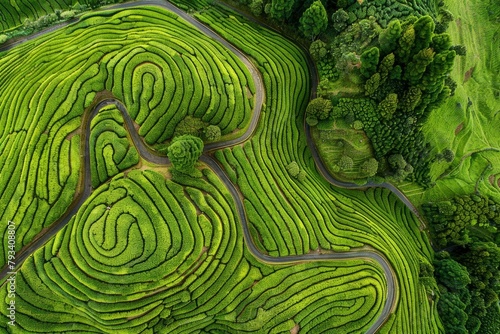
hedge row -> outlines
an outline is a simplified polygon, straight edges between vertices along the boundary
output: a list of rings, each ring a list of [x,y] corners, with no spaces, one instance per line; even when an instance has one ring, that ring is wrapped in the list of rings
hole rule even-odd
[[[127,135],[127,131],[124,126],[123,118],[120,112],[115,105],[110,105],[101,109],[91,122],[91,131],[89,141],[91,175],[93,188],[97,188],[101,184],[105,182],[118,173],[139,163],[139,156],[136,148],[132,145]]]

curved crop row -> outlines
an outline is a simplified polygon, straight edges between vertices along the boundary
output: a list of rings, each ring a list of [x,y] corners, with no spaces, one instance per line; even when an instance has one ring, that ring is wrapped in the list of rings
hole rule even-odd
[[[120,172],[135,165],[139,162],[139,156],[135,147],[131,144],[124,126],[123,118],[119,111],[115,105],[110,105],[101,109],[91,122],[90,147],[90,163],[91,169],[92,187],[95,188]]]
[[[7,209],[0,212],[0,234],[6,242],[6,225],[9,220],[16,222],[18,229],[16,237],[18,251],[43,229],[60,217],[74,198],[79,178],[81,147],[79,130],[84,110],[94,103],[98,93],[106,90],[123,102],[136,122],[140,125],[139,133],[151,144],[169,139],[178,123],[188,115],[200,118],[207,123],[219,126],[225,135],[248,126],[253,100],[254,86],[249,72],[236,56],[172,13],[156,7],[146,7],[141,9],[107,11],[85,15],[78,23],[21,45],[4,54],[0,60],[0,95],[10,97],[0,100],[0,173],[11,177],[0,180],[0,207]],[[5,262],[5,249],[1,248],[0,255],[2,266]]]
[[[255,241],[260,241],[260,246],[272,255],[302,254],[318,248],[322,249],[345,250],[367,244],[375,248],[387,256],[393,267],[399,282],[400,292],[398,304],[395,314],[381,332],[413,333],[424,329],[428,332],[440,331],[434,301],[428,301],[427,287],[420,283],[418,275],[420,262],[430,263],[432,254],[428,241],[419,229],[418,222],[408,209],[388,191],[380,191],[377,195],[383,198],[382,203],[357,191],[340,191],[332,189],[316,171],[308,149],[303,129],[303,114],[309,95],[309,85],[306,61],[302,52],[278,35],[254,26],[242,23],[226,14],[214,11],[205,11],[197,17],[254,58],[263,74],[267,97],[266,111],[253,139],[243,146],[218,152],[216,156],[243,193]],[[301,180],[294,178],[285,168],[294,160],[307,176]]]
[[[17,275],[16,309],[16,329],[11,332],[48,333],[103,333],[187,333],[199,330],[238,333],[249,332],[288,331],[298,325],[306,331],[317,332],[334,328],[343,333],[363,331],[379,314],[384,303],[386,283],[383,272],[376,266],[363,260],[349,261],[308,262],[292,265],[267,265],[256,261],[246,249],[231,197],[216,175],[208,169],[203,169],[204,178],[169,181],[155,171],[135,171],[118,175],[95,191],[68,225],[24,263]],[[6,328],[5,308],[3,307],[0,327]],[[5,300],[6,288],[0,290],[0,299]]]
[[[68,9],[78,1],[72,0],[47,0],[41,1],[19,0],[0,1],[0,32],[23,24],[26,19],[30,19],[33,20],[45,15],[54,13],[57,9],[62,10]],[[84,0],[79,3],[87,3],[88,1]]]

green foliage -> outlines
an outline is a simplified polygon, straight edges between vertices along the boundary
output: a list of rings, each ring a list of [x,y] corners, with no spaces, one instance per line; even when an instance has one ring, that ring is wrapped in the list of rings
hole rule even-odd
[[[381,81],[381,76],[379,72],[377,72],[371,76],[365,83],[365,95],[367,96],[371,96],[375,94],[378,90],[382,82]]]
[[[377,160],[373,158],[370,158],[362,163],[360,168],[361,168],[362,173],[370,177],[371,177],[377,174],[379,164]]]
[[[327,47],[326,43],[325,43],[319,39],[317,39],[311,43],[310,48],[309,46],[309,51],[312,57],[315,61],[319,61],[327,55]]]
[[[349,15],[344,9],[340,8],[340,9],[333,13],[332,16],[332,25],[334,29],[338,32],[345,30],[348,24],[349,19]]]
[[[192,173],[195,164],[198,160],[202,153],[203,149],[203,141],[198,137],[190,135],[181,135],[183,136],[174,137],[167,151],[167,155],[176,170],[188,174]]]
[[[400,20],[396,19],[390,22],[386,29],[382,30],[379,36],[380,50],[382,54],[388,54],[394,51],[397,46],[397,42],[401,36],[402,30]]]
[[[343,155],[340,159],[338,163],[338,165],[340,168],[340,170],[345,171],[352,169],[354,163],[352,158],[346,155]]]
[[[440,315],[441,320],[445,328],[446,333],[453,334],[466,334],[467,332],[465,325],[467,321],[467,315],[465,311],[466,306],[455,294],[449,293],[444,293],[440,298],[437,305],[438,311]]]
[[[435,53],[432,48],[427,48],[421,50],[413,56],[413,59],[408,63],[404,73],[404,79],[408,81],[411,86],[415,86],[420,83],[423,76],[427,68],[427,66],[433,62]]]
[[[419,18],[414,24],[415,37],[413,47],[413,52],[414,54],[420,51],[429,47],[432,40],[435,24],[433,19],[428,14]]]
[[[459,245],[463,245],[469,242],[469,230],[472,226],[476,226],[480,228],[487,228],[494,227],[496,231],[500,218],[500,205],[489,198],[485,196],[470,195],[472,196],[458,196],[449,200],[436,203],[429,203],[421,205],[428,220],[431,224],[431,229],[433,232],[433,238],[439,247],[445,247],[451,244]]]
[[[315,37],[321,33],[327,28],[328,22],[328,18],[327,13],[321,1],[315,0],[311,5],[302,15],[300,19],[300,24],[299,28],[305,37],[311,38]]]
[[[200,137],[203,129],[206,127],[206,123],[200,119],[189,115],[182,120],[178,123],[175,129],[173,137],[184,135],[190,135]]]
[[[294,0],[272,0],[271,2],[270,13],[271,17],[275,19],[281,20],[285,20],[289,18],[292,12],[294,3]]]
[[[451,259],[445,259],[440,261],[435,262],[435,275],[439,283],[443,285],[452,290],[459,290],[467,287],[467,286],[471,281],[469,274],[465,266],[460,265],[459,263]]]
[[[251,11],[253,15],[258,16],[259,16],[262,14],[264,7],[264,5],[263,0],[252,0],[249,6]]]
[[[300,172],[300,168],[296,161],[292,161],[291,163],[286,166],[286,169],[288,173],[289,173],[291,177],[296,178]]]
[[[378,111],[384,119],[391,119],[398,106],[398,98],[397,94],[393,93],[387,95],[385,99],[380,102],[378,106]]]
[[[462,45],[454,45],[450,47],[450,50],[454,50],[455,51],[457,55],[461,56],[465,56],[467,54],[467,50],[466,46]]]
[[[451,45],[451,38],[449,34],[443,33],[441,34],[437,34],[432,37],[432,40],[431,45],[435,52],[438,53],[450,49]]]
[[[207,141],[209,141],[213,142],[219,140],[221,136],[221,131],[219,127],[215,125],[209,125],[205,130],[204,135]]]
[[[332,110],[332,105],[331,101],[320,97],[314,99],[310,101],[307,107],[306,112],[308,116],[312,116],[318,119],[319,120],[324,120],[328,118],[331,110]]]
[[[379,48],[377,47],[373,47],[369,49],[368,49],[362,53],[361,58],[361,62],[360,73],[366,78],[368,78],[373,75],[376,71],[378,66],[380,54]]]
[[[0,45],[4,43],[8,40],[8,36],[4,34],[0,34]]]

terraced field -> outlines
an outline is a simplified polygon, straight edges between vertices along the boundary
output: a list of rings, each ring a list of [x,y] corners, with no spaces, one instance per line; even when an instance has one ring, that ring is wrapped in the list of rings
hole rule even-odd
[[[97,116],[93,118],[91,125],[90,146],[91,150],[90,152],[92,187],[96,188],[118,173],[139,163],[139,156],[137,151],[128,138],[127,133],[122,116],[116,105],[109,105],[102,108]]]
[[[48,225],[64,213],[74,195],[84,187],[82,179],[93,178],[94,189],[66,226],[24,262],[17,276],[17,329],[9,328],[3,307],[0,328],[13,332],[94,332],[147,333],[329,331],[341,333],[375,332],[386,320],[386,315],[394,311],[380,333],[440,332],[434,307],[418,277],[419,262],[430,262],[431,250],[412,213],[387,190],[371,190],[364,193],[334,189],[316,170],[303,129],[303,113],[312,87],[305,53],[279,35],[249,23],[224,10],[214,8],[194,15],[251,57],[262,75],[266,99],[259,124],[251,140],[241,145],[230,139],[220,144],[236,146],[213,153],[225,171],[206,154],[200,167],[203,178],[171,177],[164,158],[157,157],[138,142],[138,132],[149,145],[167,140],[178,122],[190,114],[220,126],[228,139],[249,125],[251,110],[258,92],[246,67],[230,52],[169,12],[153,7],[140,7],[92,14],[65,29],[14,49],[0,59],[0,73],[8,73],[9,84],[0,84],[0,90],[19,92],[0,105],[1,137],[0,157],[9,163],[2,174],[10,172],[20,181],[2,185],[0,202],[10,207],[1,219],[18,221],[18,248],[32,240],[44,222]],[[25,61],[34,63],[32,76],[35,84],[15,91],[15,68],[10,73],[7,64],[20,57],[18,72]],[[301,180],[291,178],[285,167],[295,160],[306,177]],[[197,85],[203,87],[196,107],[204,103],[205,109],[193,107]],[[22,167],[33,158],[38,169],[35,174]],[[28,227],[24,212],[31,212],[34,224]],[[96,161],[95,169],[87,175],[85,166],[91,166],[90,158]],[[55,62],[53,55],[63,51],[66,59]],[[180,33],[189,37],[193,44],[181,43]],[[87,144],[93,153],[80,160]],[[124,103],[98,103],[112,97]],[[386,260],[378,254],[385,254],[394,270],[395,280]],[[84,45],[76,50],[63,41]],[[6,288],[0,289],[0,299],[6,300]],[[13,113],[7,110],[25,110],[25,114]],[[141,168],[133,168],[139,159],[143,162]],[[128,116],[136,121],[137,131]]]
[[[41,16],[54,13],[56,9],[62,10],[66,10],[70,8],[70,6],[77,2],[73,0],[50,0],[40,1],[18,0],[0,1],[0,31],[9,29],[23,24],[26,19],[34,20]],[[84,4],[89,1],[84,0],[79,2]]]
[[[342,251],[368,244],[386,255],[393,266],[399,282],[400,290],[406,293],[400,297],[395,313],[380,332],[407,333],[419,332],[434,333],[442,330],[436,314],[435,303],[426,295],[426,288],[418,281],[419,262],[429,262],[432,255],[432,250],[414,215],[387,190],[372,190],[365,192],[341,192],[333,189],[316,170],[307,145],[303,122],[303,113],[309,92],[307,65],[304,53],[279,35],[239,20],[231,13],[212,10],[196,16],[255,59],[264,79],[267,99],[262,121],[264,125],[258,128],[252,140],[242,146],[216,152],[216,157],[224,166],[227,173],[239,187],[245,199],[245,204],[254,240],[271,255],[278,256],[308,252],[315,249]],[[307,175],[304,181],[295,180],[288,173],[285,166],[294,160]],[[376,192],[377,196],[367,195]]]
[[[187,115],[199,117],[209,124],[218,125],[226,136],[234,136],[234,132],[249,126],[254,86],[248,71],[235,55],[219,44],[205,38],[203,34],[177,18],[174,14],[152,7],[142,9],[110,11],[94,16],[88,16],[65,30],[56,32],[19,46],[3,56],[0,63],[0,71],[5,79],[0,84],[0,95],[12,97],[0,101],[1,174],[11,176],[8,183],[6,178],[0,185],[0,206],[7,208],[0,215],[2,221],[18,221],[17,250],[25,245],[44,228],[59,218],[73,200],[81,171],[79,153],[82,144],[80,126],[84,109],[92,107],[98,92],[106,91],[125,103],[131,116],[139,126],[139,134],[150,144],[161,143],[171,137],[177,124]],[[102,182],[106,179],[103,172],[94,176]],[[3,248],[0,252],[0,263],[4,264],[5,254]],[[0,232],[6,238],[6,227],[3,223]],[[184,72],[194,75],[182,76]]]

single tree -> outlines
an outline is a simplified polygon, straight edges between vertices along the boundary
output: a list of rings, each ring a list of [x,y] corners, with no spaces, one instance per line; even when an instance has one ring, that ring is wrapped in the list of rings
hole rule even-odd
[[[221,130],[218,126],[214,125],[209,125],[205,130],[205,137],[207,141],[217,141],[221,136]]]
[[[328,118],[331,110],[332,110],[332,105],[331,101],[320,97],[319,98],[313,99],[308,105],[306,109],[306,113],[310,116],[314,116],[315,117],[319,120],[324,120]]]
[[[294,0],[272,0],[270,9],[270,14],[272,18],[283,21],[289,18],[292,12],[293,6],[294,4]]]
[[[401,35],[402,31],[400,20],[396,19],[389,23],[386,29],[382,30],[379,36],[380,51],[384,54],[387,54],[395,50],[397,46],[397,42]]]
[[[361,56],[361,62],[360,73],[366,78],[370,78],[376,71],[378,66],[380,54],[379,50],[377,47],[373,47],[363,52]]]
[[[325,57],[327,53],[327,44],[322,41],[318,39],[311,43],[311,44],[309,48],[309,51],[312,57],[315,61],[318,61]]]
[[[327,28],[328,22],[328,18],[327,13],[321,1],[315,0],[311,5],[303,14],[300,19],[300,24],[299,29],[301,30],[305,37],[313,39]]]
[[[203,141],[198,137],[190,135],[181,135],[183,136],[174,137],[170,145],[167,150],[167,155],[172,163],[174,168],[179,171],[185,173],[189,174],[193,172],[194,166],[197,161],[201,155],[203,148]]]
[[[264,7],[263,1],[261,0],[252,0],[249,6],[252,13],[253,14],[256,16],[260,16],[262,14]]]
[[[340,9],[338,10],[332,14],[332,25],[334,29],[338,32],[344,31],[347,27],[349,19],[349,15],[344,9]]]

